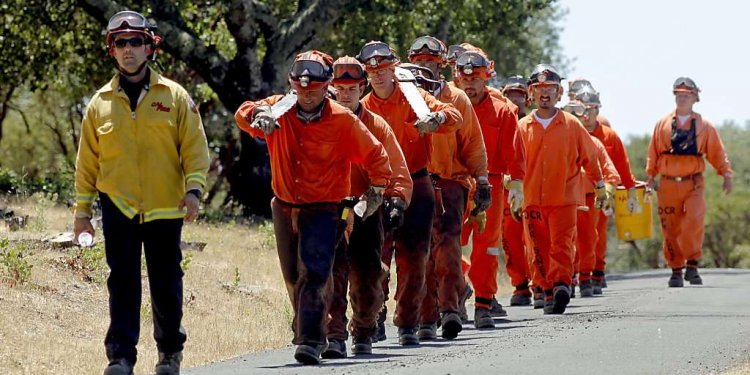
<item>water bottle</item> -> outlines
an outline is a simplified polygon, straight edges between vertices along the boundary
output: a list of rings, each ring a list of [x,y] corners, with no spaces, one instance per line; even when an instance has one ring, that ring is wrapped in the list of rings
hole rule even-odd
[[[91,234],[87,232],[81,232],[78,237],[78,244],[82,247],[88,247],[92,246],[94,241],[93,238],[92,234]]]
[[[353,209],[356,215],[360,216],[358,217],[363,217],[363,216],[367,209],[367,201],[365,200],[360,200],[354,207]]]

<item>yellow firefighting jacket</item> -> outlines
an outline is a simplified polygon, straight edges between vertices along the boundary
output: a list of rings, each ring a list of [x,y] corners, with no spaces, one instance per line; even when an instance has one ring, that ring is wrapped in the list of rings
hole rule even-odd
[[[141,222],[163,219],[183,218],[185,214],[177,207],[187,191],[194,189],[204,190],[209,161],[206,137],[197,107],[183,87],[151,70],[149,83],[142,91],[135,111],[131,111],[129,98],[119,84],[119,73],[111,81],[96,92],[89,103],[83,119],[75,173],[76,217],[91,215],[91,205],[98,191],[107,194],[122,213],[131,219],[139,214]]]

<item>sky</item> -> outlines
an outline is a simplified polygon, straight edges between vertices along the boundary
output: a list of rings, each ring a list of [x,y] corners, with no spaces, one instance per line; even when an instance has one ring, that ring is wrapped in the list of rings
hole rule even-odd
[[[701,90],[700,101],[693,109],[718,126],[726,120],[733,120],[742,125],[750,118],[750,107],[748,103],[750,84],[750,46],[748,42],[750,21],[750,2],[723,0],[702,1],[690,0],[635,0],[623,1],[601,0],[561,0],[559,4],[569,12],[560,23],[562,29],[560,43],[564,55],[573,60],[566,72],[567,78],[586,77],[601,94],[602,107],[600,113],[609,119],[613,127],[624,140],[630,135],[651,134],[656,121],[675,108],[672,83],[677,77],[687,76],[693,79]]]

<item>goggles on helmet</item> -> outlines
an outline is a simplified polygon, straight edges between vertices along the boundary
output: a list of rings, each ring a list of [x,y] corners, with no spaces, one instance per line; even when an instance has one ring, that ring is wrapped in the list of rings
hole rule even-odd
[[[697,93],[701,91],[697,86],[695,82],[691,79],[687,77],[680,77],[673,83],[673,91],[689,91]]]
[[[489,71],[491,68],[491,62],[482,55],[476,52],[465,52],[458,57],[455,63],[457,71],[462,75],[468,76],[476,74],[484,74],[489,76]]]
[[[569,88],[570,92],[575,93],[582,89],[583,87],[588,86],[592,87],[593,89],[593,85],[589,81],[585,79],[580,78],[574,80],[570,82]]]
[[[412,44],[409,50],[409,56],[423,54],[442,55],[446,52],[444,45],[440,41],[433,37],[429,36],[423,36],[416,39]]]
[[[454,63],[458,57],[462,54],[466,52],[465,48],[459,45],[452,45],[448,47],[447,54],[446,58],[447,58],[449,62]]]
[[[317,61],[307,60],[298,60],[293,63],[291,70],[289,74],[291,79],[299,81],[302,77],[306,77],[310,80],[317,81],[326,81],[331,78],[331,73],[327,67]]]
[[[366,74],[364,69],[360,64],[348,63],[342,63],[336,64],[336,62],[333,66],[333,76],[334,82],[339,80],[344,81],[362,81],[366,79]]]
[[[563,78],[558,74],[554,68],[548,65],[544,64],[538,64],[534,69],[530,76],[528,84],[529,86],[537,84],[548,85],[560,84]]]
[[[139,13],[132,11],[123,11],[117,13],[111,17],[108,23],[107,27],[107,31],[110,32],[125,28],[146,29],[150,26],[148,22],[144,16]]]
[[[390,47],[385,42],[370,42],[364,46],[356,57],[361,62],[368,66],[377,67],[382,60],[395,61],[396,57]]]
[[[520,75],[515,75],[507,78],[503,84],[503,91],[508,91],[512,90],[523,91],[524,93],[528,91],[527,81]]]
[[[582,103],[578,102],[571,102],[567,104],[563,107],[564,111],[572,114],[577,117],[582,117],[587,111],[587,109]]]

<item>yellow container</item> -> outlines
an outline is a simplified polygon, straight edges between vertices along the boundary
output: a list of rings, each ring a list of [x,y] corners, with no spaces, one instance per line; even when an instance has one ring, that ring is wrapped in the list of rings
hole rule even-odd
[[[625,241],[648,239],[653,238],[653,223],[651,199],[645,200],[646,184],[642,182],[637,182],[636,189],[638,200],[643,209],[641,213],[630,213],[627,208],[627,191],[624,187],[620,186],[616,189],[614,198],[615,200],[615,208],[614,213],[617,232],[619,239]]]

